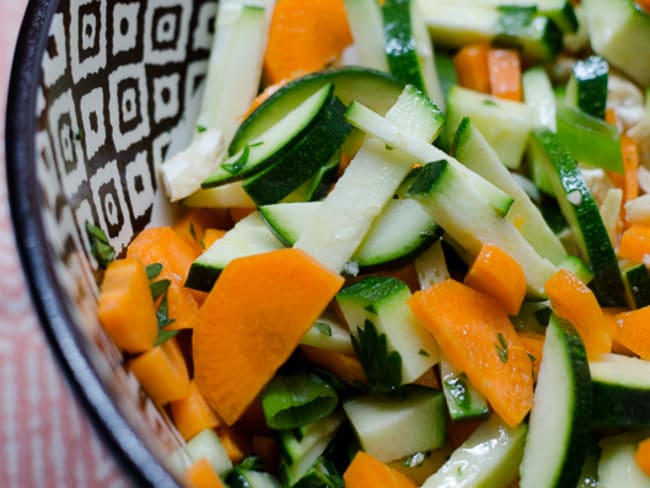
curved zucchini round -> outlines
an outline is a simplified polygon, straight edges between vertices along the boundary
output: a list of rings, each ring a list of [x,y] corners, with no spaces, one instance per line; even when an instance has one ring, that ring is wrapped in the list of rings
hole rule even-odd
[[[523,459],[520,470],[522,488],[551,488],[576,487],[590,440],[591,417],[593,406],[590,373],[583,342],[574,327],[568,321],[552,315],[548,326],[534,400],[534,406],[531,412]]]
[[[395,103],[403,88],[391,75],[377,70],[359,67],[346,67],[310,74],[292,81],[273,94],[244,120],[235,134],[228,148],[229,155],[233,155],[258,138],[261,134],[284,118],[288,112],[295,108],[320,88],[329,83],[334,83],[334,93],[346,106],[353,100],[357,100],[370,107],[378,113],[385,114],[391,106]]]

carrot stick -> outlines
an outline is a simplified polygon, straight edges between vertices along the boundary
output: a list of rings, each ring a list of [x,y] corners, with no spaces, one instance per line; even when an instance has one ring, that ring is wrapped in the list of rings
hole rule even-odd
[[[621,137],[621,147],[624,166],[624,185],[623,189],[624,193],[624,201],[628,201],[637,198],[639,194],[639,190],[637,172],[639,164],[639,150],[636,141],[631,137],[624,134]]]
[[[489,44],[471,44],[461,48],[453,58],[459,84],[464,87],[484,93],[490,93],[490,82],[488,64],[488,53],[490,49]]]
[[[192,247],[197,255],[202,253],[205,250],[201,244],[206,229],[214,224],[215,219],[210,211],[203,209],[196,208],[188,211],[179,219],[174,224],[173,229],[180,237]]]
[[[190,439],[195,435],[208,428],[214,428],[221,424],[221,421],[213,410],[209,406],[196,386],[195,381],[191,380],[187,395],[181,399],[170,403],[170,408],[173,420],[178,430],[186,441]]]
[[[221,229],[207,228],[204,233],[202,243],[204,249],[208,249],[212,244],[225,235],[226,231]]]
[[[545,283],[545,290],[551,301],[551,307],[557,315],[567,320],[575,327],[583,341],[589,360],[597,360],[604,354],[611,352],[612,344],[611,333],[603,312],[593,292],[580,280],[573,274],[565,269],[560,269]]]
[[[533,396],[533,385],[531,363],[524,347],[506,313],[497,301],[454,280],[449,279],[417,292],[409,300],[409,305],[417,317],[432,333],[454,367],[465,372],[471,382],[488,400],[492,407],[509,426],[516,426],[522,421],[532,406]]]
[[[192,263],[197,256],[197,252],[170,227],[147,228],[138,234],[128,247],[127,252],[127,257],[137,257],[146,265],[160,263],[163,267],[161,273],[154,280],[167,279],[171,282],[167,292],[168,306],[168,316],[175,321],[166,328],[173,330],[192,328],[202,298],[201,294],[196,294],[183,286]]]
[[[347,384],[355,386],[361,384],[367,384],[368,382],[360,362],[356,356],[352,356],[337,352],[306,345],[301,345],[301,349],[310,363],[320,367],[336,376]]]
[[[504,99],[518,101],[522,101],[522,85],[521,81],[522,73],[519,52],[515,49],[510,49],[490,48],[488,52],[488,68],[491,93],[495,96]]]
[[[337,59],[345,47],[352,42],[346,12],[342,0],[322,0],[316,1],[294,0],[277,0],[270,24],[267,48],[264,59],[264,74],[267,84],[274,84],[322,69]]]
[[[645,360],[650,360],[650,305],[642,308],[627,312],[617,315],[617,321],[620,327],[617,337],[617,341],[623,346]]]
[[[152,400],[158,404],[163,405],[171,401],[180,400],[188,394],[190,383],[186,364],[176,340],[172,338],[141,355],[129,361],[128,366]]]
[[[650,226],[639,224],[633,224],[622,233],[617,256],[629,259],[637,263],[646,263],[650,257]]]
[[[503,250],[493,244],[487,243],[482,246],[478,255],[469,270],[464,280],[466,285],[476,290],[491,296],[496,299],[502,304],[509,315],[517,314],[525,296],[526,290],[526,279],[523,269],[519,263]]]
[[[126,259],[113,260],[106,270],[102,284],[98,302],[98,318],[107,334],[120,349],[132,353],[146,352],[154,346],[158,333],[158,327],[155,308],[144,266],[138,259]]]
[[[646,475],[650,476],[650,438],[647,438],[639,443],[635,455],[635,460],[637,464]],[[648,11],[650,12],[650,1]]]
[[[346,488],[366,488],[370,487],[381,488],[416,488],[417,485],[408,477],[383,463],[371,455],[363,451],[358,451],[343,475]]]
[[[342,285],[343,279],[325,268],[301,250],[291,248],[235,259],[224,269],[197,315],[193,336],[193,356],[197,385],[209,403],[229,426],[235,422],[274,374],[278,367],[284,363]]]
[[[185,472],[185,477],[189,484],[193,488],[225,488],[225,485],[210,463],[207,458],[203,457],[191,465]]]

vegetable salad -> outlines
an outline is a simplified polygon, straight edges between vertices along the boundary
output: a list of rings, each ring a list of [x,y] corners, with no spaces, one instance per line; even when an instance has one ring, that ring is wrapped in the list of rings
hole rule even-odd
[[[168,458],[168,467],[191,487],[501,487],[650,486],[650,88],[650,4],[644,0],[318,0],[227,0],[219,3],[204,98],[192,143],[160,166],[160,179],[169,198],[183,210],[173,226],[144,229],[118,257],[101,229],[88,225],[94,255],[104,271],[98,306],[99,320],[149,397],[170,416],[186,444]]]

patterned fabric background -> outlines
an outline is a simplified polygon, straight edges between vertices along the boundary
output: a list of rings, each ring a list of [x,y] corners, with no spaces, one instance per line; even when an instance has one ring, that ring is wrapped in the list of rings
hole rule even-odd
[[[42,88],[36,108],[41,131],[36,135],[38,171],[44,205],[42,213],[61,285],[67,289],[67,297],[84,329],[95,366],[105,375],[111,390],[143,432],[156,432],[162,455],[175,446],[176,439],[151,403],[143,399],[135,380],[120,367],[120,357],[100,329],[95,316],[95,262],[88,258],[89,243],[84,228],[86,221],[102,227],[117,250],[121,252],[134,234],[149,222],[168,218],[168,210],[157,192],[155,167],[169,151],[174,152],[185,144],[193,129],[194,114],[200,99],[217,1],[199,0],[62,0],[54,17],[43,62]],[[20,326],[11,319],[24,316],[31,306],[23,286],[0,283],[14,295],[2,305],[5,310],[0,323],[0,347],[2,386],[3,452],[0,461],[0,486],[105,486],[122,486],[121,477],[80,416],[79,410],[39,409],[66,395],[40,336],[33,334],[33,314],[23,325],[34,345],[23,351],[10,346]],[[67,436],[88,435],[88,451],[72,461],[66,457],[75,455],[65,448]],[[30,446],[21,441],[21,430],[39,431],[45,424],[51,432],[30,439]],[[1,194],[0,224],[8,228],[7,195]],[[3,277],[16,275],[15,253],[9,252],[8,271]],[[33,481],[21,483],[24,467],[33,466]],[[40,463],[53,467],[54,476],[43,477],[47,472]],[[90,455],[95,463],[94,472],[85,470]],[[17,392],[21,386],[37,384],[43,387]],[[14,245],[4,233],[3,247]],[[30,415],[21,403],[26,402],[34,412]],[[13,334],[9,342],[2,335]]]

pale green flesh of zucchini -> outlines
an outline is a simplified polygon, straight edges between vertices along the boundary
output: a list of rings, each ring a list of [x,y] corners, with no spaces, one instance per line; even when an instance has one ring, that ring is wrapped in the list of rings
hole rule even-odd
[[[318,210],[314,219],[297,240],[294,247],[304,250],[324,265],[337,273],[341,272],[360,244],[374,220],[395,194],[399,186],[410,171],[413,163],[412,158],[402,151],[388,149],[385,144],[377,139],[369,138],[354,158],[334,188],[327,196]],[[387,117],[406,124],[415,135],[416,139],[431,141],[442,125],[439,110],[420,93],[410,87],[406,87],[396,103],[388,112]]]
[[[387,396],[381,395],[357,397],[344,402],[343,407],[355,430],[363,449],[383,462],[389,462],[417,452],[435,449],[444,445],[446,428],[446,415],[443,395],[439,392],[423,388],[414,389],[407,394],[396,396]]]
[[[557,265],[566,257],[567,253],[559,239],[547,224],[540,211],[502,163],[480,132],[468,119],[463,119],[457,132],[452,149],[459,160],[468,167],[513,197],[514,201],[505,218],[511,222],[542,257]]]
[[[350,260],[362,267],[377,265],[407,256],[432,240],[436,234],[437,227],[429,215],[414,202],[409,200],[391,200],[373,222],[366,236]],[[322,202],[301,202],[289,204],[277,204],[260,207],[260,212],[273,231],[286,245],[291,246],[296,242],[312,220]]]
[[[650,477],[641,470],[635,459],[635,456],[638,444],[647,436],[647,433],[626,433],[613,436],[602,439],[599,443],[601,451],[600,459],[598,463],[598,474],[599,486],[610,487],[650,488]]]
[[[365,66],[383,71],[388,71],[388,66],[383,47],[384,41],[382,19],[380,10],[375,0],[344,0],[344,4],[348,18],[350,28],[355,45],[359,53],[360,65]]]
[[[473,432],[469,438],[459,447],[452,454],[448,461],[434,474],[425,481],[421,488],[453,488],[457,487],[474,488],[506,487],[517,477],[518,468],[522,457],[527,426],[523,423],[513,429],[506,426],[497,415],[493,414]]]
[[[592,405],[592,397],[589,368],[583,343],[575,329],[566,321],[552,316],[547,329],[542,358],[534,398],[534,405],[530,415],[529,427],[523,459],[520,470],[521,477],[520,486],[524,488],[550,488],[562,486],[576,486],[586,454],[587,445],[592,441],[590,437]]]
[[[474,188],[464,179],[452,170],[453,166],[443,160],[426,165],[421,171],[407,195],[420,203],[453,240],[458,243],[474,257],[478,254],[483,244],[489,242],[500,247],[522,265],[527,280],[528,292],[531,296],[544,297],[544,284],[557,271],[554,265],[540,256],[509,221],[493,209],[479,187]]]
[[[443,390],[450,416],[454,421],[470,419],[487,416],[490,411],[487,401],[483,395],[470,383],[464,372],[456,370],[441,352],[440,365],[440,373]]]

